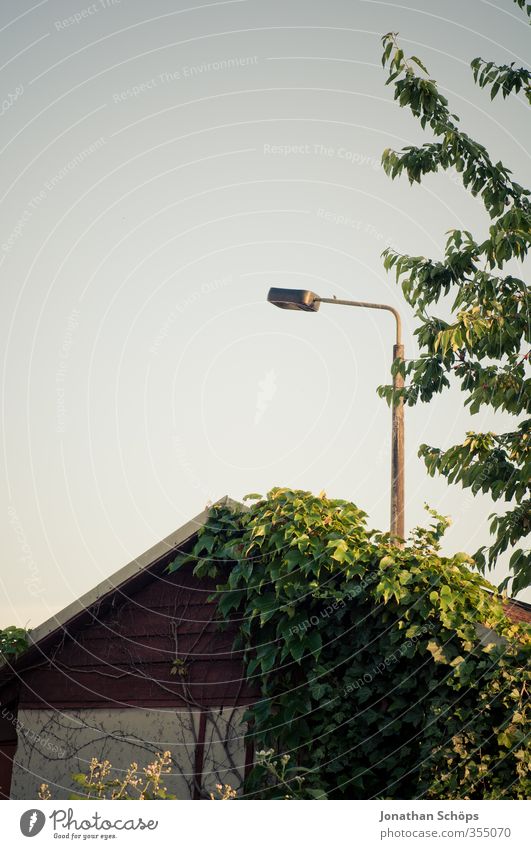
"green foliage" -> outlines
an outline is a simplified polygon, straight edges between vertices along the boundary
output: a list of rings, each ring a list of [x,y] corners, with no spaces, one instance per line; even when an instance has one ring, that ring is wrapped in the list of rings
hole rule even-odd
[[[408,405],[429,401],[457,380],[472,415],[485,406],[520,417],[531,412],[531,380],[529,376],[529,351],[531,328],[528,285],[504,269],[509,260],[525,260],[531,242],[531,209],[528,190],[516,183],[505,164],[492,161],[486,148],[459,129],[459,118],[450,112],[448,102],[417,57],[405,58],[393,32],[383,36],[383,64],[390,72],[387,83],[393,85],[395,99],[433,133],[435,139],[420,146],[407,146],[400,151],[386,150],[382,158],[385,171],[393,179],[405,173],[413,185],[430,173],[454,168],[471,194],[480,197],[491,219],[488,235],[478,241],[469,230],[449,230],[443,260],[404,255],[387,248],[383,255],[385,268],[394,271],[407,303],[415,309],[418,322],[416,332],[421,356],[393,367],[402,369],[404,388],[384,386],[377,391],[389,402],[401,396]],[[431,474],[440,473],[454,483],[490,494],[492,499],[518,503],[504,514],[490,516],[494,541],[477,552],[477,563],[483,568],[493,568],[499,553],[519,544],[531,531],[530,418],[521,420],[510,433],[468,433],[463,443],[443,450],[422,444],[419,451]],[[471,63],[477,84],[490,87],[492,99],[500,90],[504,96],[524,88],[529,99],[530,72],[477,59]],[[514,593],[531,584],[531,553],[516,547],[510,562]],[[429,312],[442,298],[451,298],[451,321],[444,321]]]
[[[249,735],[256,749],[274,750],[270,760],[302,768],[275,781],[263,763],[251,774],[245,792],[268,798],[300,795],[334,798],[525,798],[531,791],[528,773],[530,758],[525,742],[527,664],[531,639],[528,628],[514,625],[504,615],[502,599],[480,574],[471,571],[472,559],[464,553],[442,558],[438,547],[448,521],[431,510],[434,521],[428,529],[416,528],[403,548],[395,546],[388,535],[367,529],[364,513],[352,503],[285,489],[275,489],[248,508],[223,505],[214,507],[191,552],[178,557],[168,568],[172,571],[193,562],[195,574],[217,577],[216,599],[221,623],[237,622],[238,631],[234,649],[243,652],[247,678],[258,688],[260,696],[248,711]],[[497,644],[483,645],[478,638],[478,623],[498,634]]]
[[[479,57],[472,61],[471,66],[474,73],[474,79],[480,87],[490,86],[491,90],[490,94],[492,101],[500,90],[504,99],[514,91],[516,95],[522,88],[527,99],[531,104],[531,73],[525,68],[516,68],[514,62],[509,65],[497,65],[493,62],[487,62]]]
[[[0,629],[0,661],[8,660],[12,660],[27,648],[28,644],[28,635],[25,629],[14,626],[10,626],[4,629]]]
[[[523,10],[528,14],[526,15],[531,16],[531,4],[527,3],[527,0],[513,0],[519,7],[519,8]]]
[[[471,65],[476,83],[481,87],[490,87],[491,101],[495,98],[500,90],[504,99],[512,93],[518,94],[522,88],[529,103],[531,103],[531,72],[526,68],[516,68],[514,62],[509,65],[498,65],[491,61],[486,61],[479,57],[472,61]],[[531,17],[531,5],[524,0],[513,0],[523,10]]]

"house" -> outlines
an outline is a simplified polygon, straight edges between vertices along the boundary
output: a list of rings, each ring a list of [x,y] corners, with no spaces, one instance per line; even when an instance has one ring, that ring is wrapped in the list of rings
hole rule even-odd
[[[54,799],[64,799],[78,790],[70,776],[87,772],[91,758],[108,759],[114,767],[113,777],[120,777],[133,760],[145,766],[156,752],[171,751],[173,768],[167,779],[168,792],[180,799],[207,799],[217,784],[229,784],[237,790],[252,762],[252,752],[245,742],[244,710],[261,696],[244,678],[241,653],[232,648],[237,623],[220,630],[216,603],[208,599],[215,591],[215,580],[194,577],[190,564],[169,575],[166,568],[178,553],[190,551],[208,516],[208,509],[30,633],[31,646],[11,665],[0,667],[0,791],[6,799],[35,799],[41,782],[49,784]],[[512,621],[531,621],[531,606],[511,600],[505,606]],[[478,624],[478,635],[483,642],[492,642],[497,636]]]
[[[219,629],[216,604],[208,601],[216,582],[194,577],[190,566],[168,575],[167,567],[177,553],[189,550],[209,513],[205,511],[30,633],[31,644],[14,665],[0,668],[0,785],[3,798],[36,799],[39,786],[45,781],[56,799],[67,798],[76,789],[71,774],[87,772],[91,758],[109,759],[118,778],[133,760],[145,766],[156,752],[171,751],[173,767],[165,785],[179,799],[207,798],[218,782],[238,789],[251,759],[244,742],[245,726],[242,719],[246,707],[256,696],[244,680],[241,654],[231,650],[235,631]]]

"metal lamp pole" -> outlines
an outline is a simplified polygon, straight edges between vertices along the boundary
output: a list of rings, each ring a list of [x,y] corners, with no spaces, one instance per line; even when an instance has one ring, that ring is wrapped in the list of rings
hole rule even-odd
[[[403,398],[392,402],[391,472],[390,532],[394,538],[404,539],[404,528],[405,510],[404,506],[405,484],[404,455],[404,409]],[[322,298],[307,290],[291,290],[271,288],[268,295],[268,301],[281,308],[313,312],[317,312],[321,303],[384,310],[393,313],[396,323],[396,336],[393,348],[393,360],[404,360],[404,347],[402,341],[402,329],[400,313],[391,305],[331,298]],[[393,377],[393,389],[401,389],[404,385],[403,374],[397,373]]]
[[[392,536],[404,539],[404,529],[405,513],[404,508],[405,486],[404,451],[404,408],[403,399],[401,398],[397,401],[393,400],[392,407],[391,464],[391,493],[390,516],[390,531]],[[397,359],[404,361],[404,346],[402,342],[402,329],[400,315],[396,309],[389,305],[336,299],[332,298],[315,298],[320,303],[324,303],[390,311],[394,315],[396,322],[396,337],[393,349],[393,362]],[[404,386],[403,374],[397,373],[393,377],[393,389],[398,389]]]

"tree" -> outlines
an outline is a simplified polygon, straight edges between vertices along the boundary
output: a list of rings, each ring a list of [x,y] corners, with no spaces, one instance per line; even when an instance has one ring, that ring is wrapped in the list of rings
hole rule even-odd
[[[262,758],[245,784],[245,794],[262,798],[423,798],[527,798],[531,792],[529,777],[531,755],[526,738],[530,707],[526,687],[531,636],[528,627],[508,621],[501,598],[483,576],[469,569],[472,561],[465,553],[443,558],[438,544],[448,522],[439,515],[427,530],[416,528],[402,549],[389,536],[367,528],[363,511],[350,502],[275,487],[265,498],[254,495],[249,510],[237,505],[215,505],[190,552],[179,555],[168,567],[170,572],[192,562],[195,575],[217,578],[215,594],[220,627],[236,623],[237,634],[232,651],[243,659],[246,678],[259,693],[247,713],[248,739]],[[497,634],[496,639],[479,641],[478,626],[482,624]]]
[[[491,547],[482,546],[474,556],[479,569],[492,568],[501,553],[516,545],[509,562],[514,593],[531,584],[531,551],[519,546],[531,529],[531,465],[530,454],[531,422],[531,380],[528,373],[531,318],[527,284],[506,270],[509,260],[524,260],[529,250],[531,229],[530,192],[514,181],[510,170],[500,161],[494,163],[485,147],[465,133],[421,61],[416,56],[405,57],[394,32],[384,35],[382,63],[391,72],[385,84],[394,86],[394,97],[401,107],[408,108],[424,129],[430,128],[435,139],[420,146],[408,146],[399,151],[385,149],[382,160],[385,171],[393,179],[405,173],[411,183],[420,183],[424,175],[453,168],[458,172],[466,189],[482,200],[491,220],[488,234],[477,240],[469,230],[450,229],[443,260],[404,255],[388,248],[383,255],[386,270],[394,269],[406,300],[415,310],[420,356],[401,365],[396,361],[393,370],[401,370],[406,382],[403,389],[381,386],[378,392],[390,402],[394,394],[409,405],[429,401],[456,379],[466,396],[465,404],[473,415],[483,407],[512,414],[517,421],[510,433],[467,433],[462,443],[444,450],[424,444],[418,449],[430,475],[438,473],[476,493],[481,491],[510,505],[504,515],[491,514]],[[472,61],[473,76],[480,87],[490,88],[491,99],[523,91],[531,104],[530,72],[524,68],[497,64],[478,58]],[[445,296],[451,296],[451,320],[447,322],[429,312]],[[531,16],[531,5],[515,0],[520,7]],[[509,576],[501,586],[508,586]]]

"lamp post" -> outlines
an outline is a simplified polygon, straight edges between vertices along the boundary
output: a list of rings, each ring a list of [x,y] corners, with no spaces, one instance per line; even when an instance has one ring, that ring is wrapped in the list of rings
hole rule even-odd
[[[400,314],[395,308],[389,305],[358,301],[343,300],[334,298],[321,298],[311,291],[271,288],[268,294],[267,301],[280,308],[310,312],[318,312],[321,303],[384,310],[393,313],[396,323],[396,336],[393,348],[393,362],[397,359],[403,361],[404,355]],[[403,540],[404,534],[404,411],[403,398],[392,402],[391,470],[390,532],[393,537]],[[404,384],[402,374],[396,373],[393,377],[393,389],[401,389]]]

